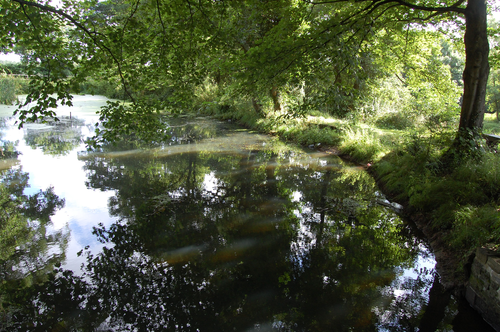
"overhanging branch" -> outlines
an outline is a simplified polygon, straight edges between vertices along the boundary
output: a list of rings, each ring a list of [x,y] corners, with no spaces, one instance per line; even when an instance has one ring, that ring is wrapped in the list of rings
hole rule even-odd
[[[33,2],[29,1],[21,0],[13,0],[11,1],[16,2],[22,5],[38,8],[45,12],[56,14],[72,23],[76,27],[81,30],[87,35],[91,38],[95,45],[103,49],[110,55],[114,62],[117,66],[119,75],[123,86],[126,93],[131,99],[135,104],[135,100],[132,95],[128,90],[127,86],[122,70],[120,63],[113,53],[109,47],[108,47],[98,39],[96,38],[96,34],[92,32],[77,20],[70,15],[61,10],[54,7]]]
[[[411,9],[429,12],[443,13],[450,12],[454,12],[464,14],[466,13],[466,8],[459,7],[465,3],[465,0],[460,0],[450,6],[444,7],[434,7],[417,5],[403,0],[387,0],[383,1],[377,0],[361,0],[364,2],[372,2],[369,6],[378,7],[390,3],[396,3],[400,5]],[[352,0],[343,0],[321,1],[314,1],[302,0],[308,3],[314,5],[333,4],[338,3],[349,2]]]

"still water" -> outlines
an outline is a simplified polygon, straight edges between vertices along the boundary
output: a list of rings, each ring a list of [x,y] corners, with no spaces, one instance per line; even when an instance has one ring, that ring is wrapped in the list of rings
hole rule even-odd
[[[108,146],[99,151],[86,152],[84,140],[92,134],[97,117],[94,112],[106,102],[103,97],[75,96],[75,108],[58,108],[60,122],[27,125],[19,131],[9,115],[13,108],[3,107],[1,135],[3,157],[0,163],[3,215],[0,267],[0,329],[7,331],[377,331],[453,331],[488,330],[480,318],[463,303],[442,290],[434,268],[435,262],[424,241],[413,234],[412,228],[391,210],[369,175],[363,170],[325,153],[297,148],[224,122],[201,117],[167,119],[171,137],[167,142],[148,147],[129,142]],[[9,207],[9,198],[18,206],[17,210]]]

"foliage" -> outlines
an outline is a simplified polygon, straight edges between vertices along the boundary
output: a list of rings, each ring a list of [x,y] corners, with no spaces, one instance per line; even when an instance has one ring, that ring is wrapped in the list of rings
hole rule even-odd
[[[412,154],[410,150],[391,154],[387,156],[376,166],[375,170],[389,190],[399,195],[399,199],[409,202],[410,206],[420,211],[424,211],[432,217],[433,228],[449,231],[449,242],[464,258],[474,251],[476,247],[491,242],[496,243],[500,242],[498,223],[498,210],[500,199],[500,175],[498,168],[500,157],[495,154],[487,153],[463,163],[450,173],[443,177],[440,170],[440,153],[421,150]]]
[[[396,31],[380,31],[377,47],[373,49],[377,53],[376,62],[379,76],[367,80],[367,95],[359,99],[358,106],[361,112],[358,117],[364,121],[373,122],[383,128],[403,130],[412,127],[418,128],[422,127],[433,132],[454,128],[458,116],[460,92],[458,88],[458,83],[452,80],[450,61],[444,61],[454,49],[440,34],[409,28],[404,34]],[[440,41],[447,47],[440,47]]]
[[[16,158],[19,154],[19,153],[16,149],[16,145],[14,142],[6,141],[1,140],[0,151],[0,160],[5,159]]]
[[[367,122],[372,122],[381,128],[390,129],[404,129],[417,125],[417,114],[412,108],[413,97],[409,89],[398,78],[396,74],[388,77],[384,77],[367,82],[367,94],[362,99],[360,98],[358,107],[360,120]]]
[[[379,159],[386,151],[380,142],[380,138],[375,134],[366,129],[347,129],[343,134],[343,140],[340,145],[340,149],[342,153],[350,156],[356,160],[372,162]]]
[[[465,196],[465,183],[476,189],[476,185],[460,175],[464,166],[483,162],[485,148],[475,139],[482,127],[488,62],[486,34],[486,5],[484,1],[428,1],[417,5],[411,2],[374,0],[317,2],[284,0],[274,1],[133,1],[129,0],[91,1],[64,0],[60,10],[47,4],[19,0],[0,0],[0,49],[21,53],[30,79],[27,98],[18,112],[20,125],[28,121],[43,121],[56,115],[53,110],[58,104],[71,105],[73,91],[94,91],[119,96],[131,103],[111,102],[101,110],[96,135],[88,144],[97,149],[117,140],[152,142],[162,142],[168,134],[160,114],[165,110],[179,113],[192,109],[217,114],[225,119],[233,118],[259,130],[269,132],[303,144],[335,144],[358,160],[375,161],[388,151],[401,133],[389,135],[367,130],[365,123],[396,131],[412,128],[417,139],[406,143],[407,151],[398,151],[390,155],[401,168],[381,163],[387,181],[416,207],[431,209],[444,228],[449,228],[454,204],[475,206],[484,203],[481,191],[472,195],[470,203]],[[465,35],[466,47],[460,47],[438,33],[447,21]],[[466,52],[461,113],[457,131],[460,85],[457,77],[463,61],[457,51]],[[441,151],[443,142],[458,150],[448,153],[450,175],[443,178]],[[339,117],[333,124],[313,116],[313,112]],[[490,104],[496,103],[496,92],[491,89],[488,96]],[[481,65],[480,75],[470,75],[477,63]],[[457,197],[451,197],[449,187],[456,191]],[[456,140],[450,139],[450,132],[455,132]]]
[[[11,105],[16,101],[17,101],[16,88],[16,84],[15,80],[10,78],[3,75],[0,75],[0,104]]]
[[[80,84],[78,87],[78,93],[84,94],[101,95],[111,99],[120,99],[127,100],[127,97],[120,82],[107,79],[102,79],[88,78],[85,82]]]
[[[493,69],[490,74],[488,84],[487,107],[488,108],[487,113],[492,113],[496,114],[497,121],[500,121],[500,69]]]
[[[141,105],[133,104],[132,105],[117,101],[108,101],[106,106],[102,108],[100,117],[101,127],[97,128],[95,136],[88,141],[89,146],[96,148],[107,142],[111,142],[115,143],[121,140],[134,141],[143,141],[149,144],[161,142],[168,138],[168,129],[165,124],[161,121],[160,114],[154,110],[154,108],[146,104]]]
[[[27,69],[26,65],[20,62],[6,62],[0,61],[0,72],[4,74],[15,75],[27,75]]]
[[[195,4],[178,0],[167,2],[112,0],[103,2],[66,0],[61,10],[44,4],[16,0],[2,4],[3,36],[0,46],[4,51],[16,51],[22,55],[32,82],[24,106],[31,105],[28,110],[19,110],[21,123],[55,115],[49,110],[57,103],[71,105],[71,91],[98,92],[128,100],[139,110],[149,113],[151,108],[184,111],[193,104],[193,89],[210,79],[217,85],[216,98],[208,102],[226,106],[227,99],[239,98],[251,101],[255,112],[262,118],[271,111],[282,111],[289,115],[301,114],[312,108],[344,118],[358,118],[357,114],[374,112],[366,105],[377,104],[380,94],[364,99],[378,82],[398,75],[403,85],[403,94],[410,93],[409,110],[405,108],[402,114],[380,114],[381,126],[405,128],[418,116],[432,118],[425,123],[434,127],[436,113],[440,122],[448,122],[456,115],[458,98],[456,78],[460,61],[449,41],[441,41],[437,32],[408,22],[428,22],[435,24],[448,20],[461,24],[456,14],[464,15],[469,9],[463,4],[446,1],[421,7],[406,2],[384,3],[369,0],[320,3],[285,0],[233,2],[201,1]],[[121,124],[106,116],[123,111],[117,104],[114,112],[109,105],[100,115],[109,132],[116,123],[119,132]],[[157,130],[159,121],[151,129]]]
[[[489,243],[497,243],[500,239],[500,216],[497,204],[486,204],[481,206],[476,206],[468,205],[455,210],[454,217],[453,232],[450,238],[450,243],[457,248],[470,248],[467,254],[476,248],[484,246]]]

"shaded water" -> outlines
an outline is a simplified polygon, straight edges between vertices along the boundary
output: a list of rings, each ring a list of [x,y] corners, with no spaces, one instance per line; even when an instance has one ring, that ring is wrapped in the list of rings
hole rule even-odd
[[[3,188],[23,207],[12,231],[0,227],[4,240],[0,243],[3,254],[0,258],[2,330],[14,330],[185,331],[451,331],[488,330],[482,321],[462,303],[443,293],[434,270],[435,263],[424,242],[414,236],[410,227],[382,203],[383,198],[373,181],[364,170],[345,163],[337,157],[316,151],[299,149],[226,123],[204,118],[170,119],[171,139],[163,145],[144,148],[130,142],[108,147],[99,152],[87,153],[82,140],[92,133],[96,107],[105,101],[100,97],[75,96],[76,109],[58,109],[62,122],[30,125],[20,132],[13,127],[13,119],[5,119],[0,139],[17,143],[18,157],[1,161]]]

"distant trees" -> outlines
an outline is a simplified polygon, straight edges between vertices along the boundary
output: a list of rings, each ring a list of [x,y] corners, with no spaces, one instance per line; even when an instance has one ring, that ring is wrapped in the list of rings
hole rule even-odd
[[[30,62],[47,68],[46,73],[34,79],[26,102],[38,101],[29,111],[20,110],[21,121],[33,120],[40,116],[54,115],[48,109],[58,99],[64,103],[71,103],[70,89],[92,76],[121,83],[126,97],[141,109],[129,108],[125,117],[122,110],[109,109],[101,121],[106,122],[106,117],[117,118],[121,124],[139,121],[145,108],[186,107],[193,96],[193,88],[212,77],[226,95],[246,95],[252,100],[255,110],[259,110],[262,97],[270,98],[274,110],[281,111],[282,95],[295,90],[300,105],[332,105],[334,113],[341,114],[352,111],[367,79],[380,74],[381,57],[397,55],[400,63],[410,63],[412,55],[407,50],[409,38],[420,32],[432,30],[425,27],[428,23],[437,27],[444,22],[450,22],[456,29],[464,28],[466,55],[459,131],[479,132],[482,128],[488,75],[487,5],[485,0],[433,1],[374,0],[308,1],[199,1],[123,0],[99,2],[89,1],[80,2],[66,1],[60,9],[36,2],[23,0],[1,1],[2,36],[0,50],[20,49]],[[399,52],[384,42],[389,32],[404,41]],[[438,66],[432,74],[437,74],[442,69]]]
[[[0,62],[0,104],[11,105],[17,101],[17,95],[24,93],[24,87],[27,82],[25,72],[25,67],[22,63]]]

